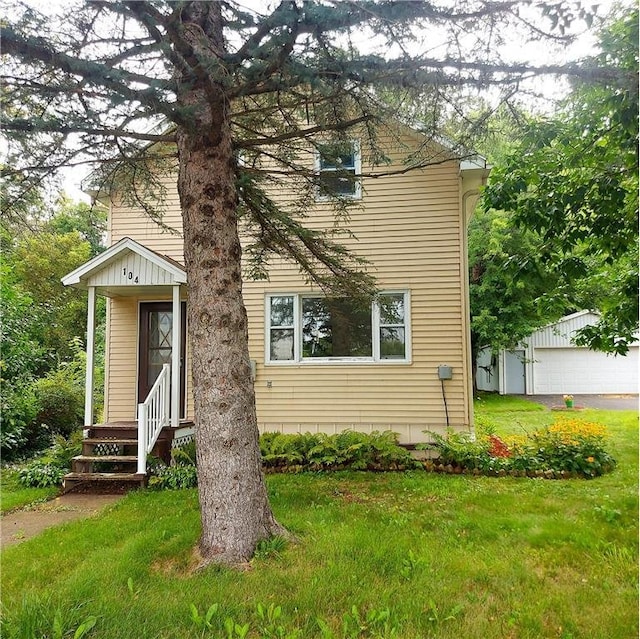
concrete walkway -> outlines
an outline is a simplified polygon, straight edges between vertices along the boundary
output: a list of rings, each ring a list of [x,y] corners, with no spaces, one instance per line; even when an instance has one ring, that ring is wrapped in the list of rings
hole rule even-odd
[[[69,493],[25,509],[10,512],[0,518],[1,548],[30,539],[47,528],[78,519],[94,515],[108,505],[120,499],[123,495],[119,494],[91,494]]]
[[[639,395],[580,395],[574,395],[574,406],[578,408],[590,408],[608,410],[639,410]],[[550,408],[564,406],[563,395],[518,395],[523,399],[544,405]]]

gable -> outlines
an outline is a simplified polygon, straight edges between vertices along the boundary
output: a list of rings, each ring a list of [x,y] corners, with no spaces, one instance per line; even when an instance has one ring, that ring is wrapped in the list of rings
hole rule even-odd
[[[111,296],[134,295],[139,294],[143,288],[154,287],[169,287],[186,283],[186,272],[180,264],[147,248],[127,236],[102,253],[62,278],[63,284],[81,289],[95,287],[104,295]]]

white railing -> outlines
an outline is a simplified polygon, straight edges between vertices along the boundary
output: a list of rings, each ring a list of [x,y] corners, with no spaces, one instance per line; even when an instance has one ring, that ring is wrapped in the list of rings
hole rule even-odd
[[[137,473],[146,474],[146,458],[153,448],[162,428],[170,424],[170,364],[164,364],[163,368],[144,402],[138,405],[138,452]]]

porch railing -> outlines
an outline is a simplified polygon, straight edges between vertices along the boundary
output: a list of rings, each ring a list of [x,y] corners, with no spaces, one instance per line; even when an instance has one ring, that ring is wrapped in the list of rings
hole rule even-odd
[[[138,404],[138,451],[137,472],[141,474],[146,474],[146,462],[147,456],[153,448],[163,427],[167,426],[170,422],[170,364],[164,364],[163,368],[144,402]]]

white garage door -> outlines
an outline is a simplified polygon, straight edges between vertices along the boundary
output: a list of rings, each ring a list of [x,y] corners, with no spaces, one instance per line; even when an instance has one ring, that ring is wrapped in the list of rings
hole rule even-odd
[[[638,393],[638,368],[639,364],[638,347],[632,347],[626,356],[607,356],[606,354],[578,348],[535,348],[534,353],[533,371],[534,381],[534,394],[603,394]]]

